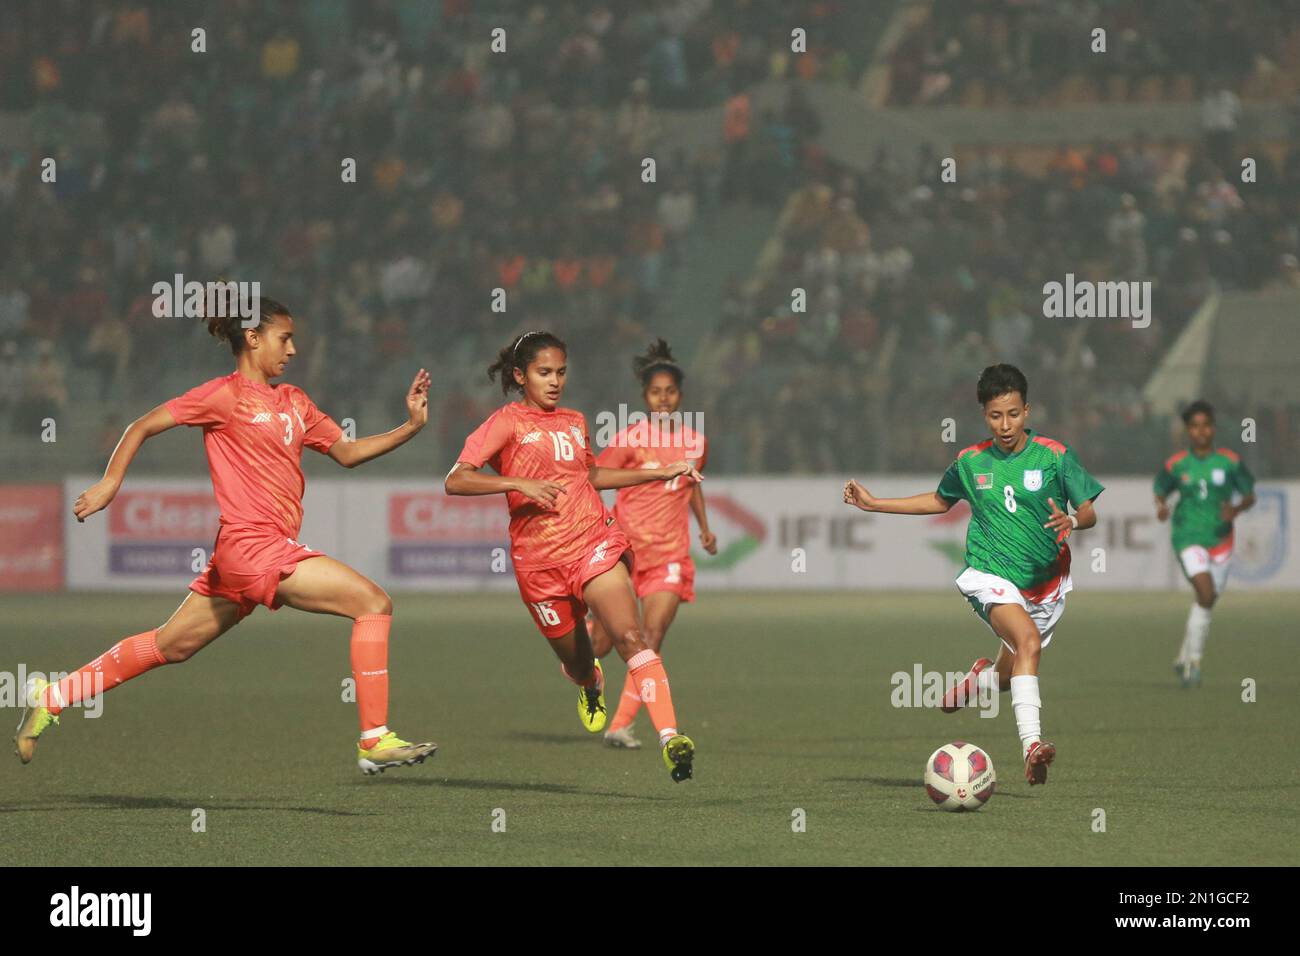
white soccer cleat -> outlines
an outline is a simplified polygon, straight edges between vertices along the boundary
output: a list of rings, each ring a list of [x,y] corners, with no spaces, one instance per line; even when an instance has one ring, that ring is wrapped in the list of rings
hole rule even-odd
[[[626,749],[638,749],[642,746],[640,742],[634,735],[631,725],[615,730],[607,730],[604,734],[604,741],[610,747]]]

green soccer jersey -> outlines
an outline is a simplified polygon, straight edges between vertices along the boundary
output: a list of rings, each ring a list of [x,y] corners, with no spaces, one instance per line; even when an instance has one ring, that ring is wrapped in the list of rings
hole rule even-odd
[[[1164,498],[1176,490],[1180,496],[1172,515],[1172,542],[1175,553],[1195,544],[1210,548],[1220,543],[1232,533],[1232,522],[1222,520],[1221,512],[1223,504],[1231,501],[1234,491],[1246,496],[1253,493],[1254,477],[1237,454],[1226,448],[1217,448],[1201,459],[1187,449],[1171,456],[1156,477],[1153,486],[1156,494]]]
[[[1018,453],[1004,454],[991,438],[962,450],[944,474],[936,492],[951,503],[963,498],[970,503],[972,514],[967,533],[965,561],[972,568],[1007,579],[1020,589],[1032,589],[1068,568],[1068,547],[1056,541],[1056,533],[1043,526],[1051,517],[1050,497],[1063,512],[1067,503],[1077,506],[1096,497],[1104,490],[1066,445],[1026,430],[1027,441]]]

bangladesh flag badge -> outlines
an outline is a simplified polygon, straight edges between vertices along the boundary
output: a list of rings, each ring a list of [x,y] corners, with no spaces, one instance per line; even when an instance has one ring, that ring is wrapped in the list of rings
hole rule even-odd
[[[977,490],[986,490],[992,487],[993,483],[993,473],[976,473],[974,476],[976,484]]]

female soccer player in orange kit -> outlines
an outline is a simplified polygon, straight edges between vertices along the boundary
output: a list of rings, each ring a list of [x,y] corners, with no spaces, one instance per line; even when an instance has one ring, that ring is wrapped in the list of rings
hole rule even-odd
[[[694,601],[694,565],[690,556],[688,508],[699,524],[701,544],[709,554],[716,554],[716,537],[709,531],[702,485],[675,479],[671,482],[624,487],[618,491],[614,516],[631,541],[636,560],[632,584],[641,603],[646,644],[658,654],[681,601]],[[708,457],[704,435],[675,418],[651,418],[622,430],[596,460],[599,467],[653,469],[684,459],[702,473]],[[659,339],[632,363],[650,416],[671,416],[679,410],[684,375],[665,340]],[[637,683],[629,671],[613,722],[603,736],[611,746],[635,749],[641,746],[631,729],[642,702]],[[596,657],[605,657],[613,644],[599,621],[589,618],[592,642]]]
[[[23,764],[32,760],[38,738],[66,707],[165,664],[185,661],[251,613],[260,603],[352,618],[351,661],[361,725],[357,764],[367,774],[421,762],[436,751],[436,744],[404,742],[386,727],[388,700],[387,653],[393,603],[383,589],[353,569],[298,542],[305,483],[299,459],[307,446],[350,468],[394,450],[419,432],[427,421],[428,372],[421,368],[405,398],[410,420],[392,431],[351,441],[340,441],[342,429],[293,384],[272,385],[294,355],[294,321],[287,307],[263,297],[257,327],[244,329],[238,316],[207,318],[209,333],[229,343],[237,369],[170,400],[129,425],[113,454],[103,478],[76,498],[74,513],[79,522],[110,505],[137,451],[145,441],[178,425],[202,426],[214,493],[220,508],[220,527],[210,562],[190,586],[191,592],[164,625],[126,638],[75,673],[54,684],[38,679],[28,688],[27,707],[14,742]]]
[[[443,485],[450,495],[505,494],[510,514],[511,555],[521,596],[561,662],[563,673],[579,686],[578,713],[589,732],[602,731],[606,720],[602,670],[595,657],[583,618],[589,605],[608,634],[640,687],[660,740],[664,762],[677,783],[692,777],[694,742],[679,733],[666,675],[656,651],[646,644],[626,563],[631,556],[629,541],[601,500],[598,489],[624,487],[651,481],[702,481],[697,470],[684,460],[658,469],[616,469],[598,466],[591,451],[585,417],[576,411],[559,407],[567,372],[567,347],[549,331],[526,332],[502,349],[488,371],[490,380],[500,375],[503,392],[520,391],[522,400],[503,405],[470,435]],[[479,473],[489,463],[497,475]]]

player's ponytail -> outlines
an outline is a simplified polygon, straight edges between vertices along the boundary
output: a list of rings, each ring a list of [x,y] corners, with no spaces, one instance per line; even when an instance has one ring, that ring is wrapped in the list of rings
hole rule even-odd
[[[517,368],[523,373],[540,351],[546,348],[556,348],[567,355],[567,347],[563,341],[548,331],[528,331],[515,338],[498,353],[498,359],[486,369],[489,380],[495,380],[499,374],[503,394],[508,394],[512,391],[523,391],[523,387],[516,382],[512,371]]]
[[[228,307],[214,310],[202,318],[210,335],[228,344],[233,354],[238,356],[245,346],[243,319],[236,308]],[[261,329],[280,315],[292,317],[291,313],[281,302],[265,297],[260,297],[258,324],[249,328]]]
[[[651,344],[645,353],[636,357],[633,361],[633,370],[644,391],[648,386],[656,373],[665,372],[672,376],[676,385],[680,389],[684,379],[684,372],[674,358],[667,342],[659,337],[655,342]]]

